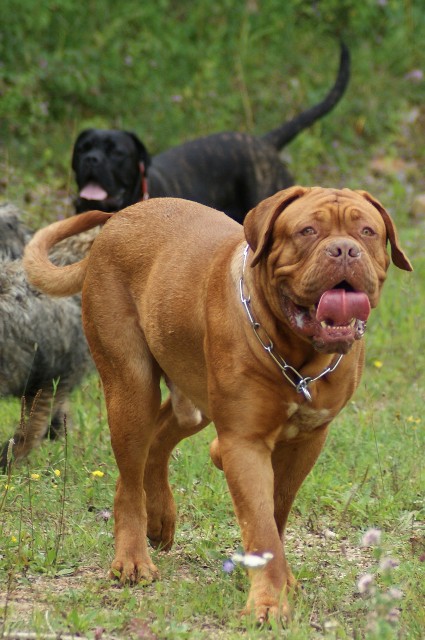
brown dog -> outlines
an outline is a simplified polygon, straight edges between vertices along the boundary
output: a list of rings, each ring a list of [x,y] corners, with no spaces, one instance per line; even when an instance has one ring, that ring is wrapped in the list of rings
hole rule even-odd
[[[382,205],[366,192],[315,188],[292,187],[265,200],[248,214],[243,228],[223,214],[189,201],[164,198],[136,204],[113,216],[96,239],[87,259],[70,267],[58,268],[48,262],[47,249],[59,240],[98,224],[109,215],[93,212],[58,222],[38,232],[26,250],[25,264],[30,280],[43,291],[55,295],[70,295],[83,288],[83,319],[88,342],[103,382],[113,449],[120,473],[115,498],[116,554],[111,571],[123,581],[150,580],[158,574],[149,556],[146,538],[166,549],[172,545],[177,513],[168,480],[168,460],[176,443],[214,421],[218,437],[210,447],[214,463],[225,472],[247,554],[272,554],[272,558],[262,569],[250,570],[251,586],[246,611],[253,611],[258,621],[288,615],[287,593],[296,583],[285,558],[283,540],[285,525],[296,493],[315,462],[325,441],[329,423],[342,409],[358,386],[364,362],[363,334],[370,307],[376,307],[390,261],[385,247],[389,241],[394,265],[409,271],[412,267],[399,246],[394,225]],[[161,405],[160,376],[167,378],[171,397]]]

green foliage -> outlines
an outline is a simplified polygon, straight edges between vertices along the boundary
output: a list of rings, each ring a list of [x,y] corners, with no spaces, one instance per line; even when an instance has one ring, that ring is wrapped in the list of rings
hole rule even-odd
[[[214,3],[173,2],[169,0],[154,2],[93,0],[83,5],[67,0],[22,1],[4,0],[0,7],[0,120],[9,156],[13,164],[25,161],[44,171],[49,162],[40,152],[48,145],[70,149],[70,136],[88,124],[133,128],[156,151],[203,133],[226,128],[256,130],[257,113],[263,130],[275,125],[295,111],[318,100],[332,82],[337,60],[337,40],[344,37],[353,49],[353,76],[361,72],[361,83],[370,79],[370,87],[360,85],[343,108],[351,116],[358,108],[358,98],[371,100],[370,90],[387,71],[400,78],[421,61],[425,22],[419,0],[377,2],[373,0],[359,3],[352,0],[311,2],[271,0],[219,0]],[[69,150],[67,155],[54,153],[55,163],[69,163]],[[305,77],[294,84],[304,66]],[[403,90],[414,92],[416,87],[406,85]],[[376,122],[378,131],[386,123]]]

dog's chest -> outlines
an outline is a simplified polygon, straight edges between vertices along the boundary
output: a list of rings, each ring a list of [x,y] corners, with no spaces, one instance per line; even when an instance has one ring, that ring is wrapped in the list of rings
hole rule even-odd
[[[287,405],[286,421],[282,427],[283,434],[285,438],[290,439],[294,438],[303,433],[307,433],[329,422],[333,416],[329,410],[325,408],[318,409],[306,404],[300,404],[293,402]]]

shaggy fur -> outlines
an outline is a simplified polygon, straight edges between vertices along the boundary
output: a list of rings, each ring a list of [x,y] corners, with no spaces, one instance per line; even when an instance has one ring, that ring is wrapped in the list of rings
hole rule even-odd
[[[0,203],[0,260],[15,260],[23,255],[24,248],[26,244],[32,236],[31,232],[20,219],[20,213],[18,208],[10,202]]]
[[[12,396],[23,399],[23,415],[14,435],[13,455],[15,459],[21,459],[49,433],[54,438],[63,428],[69,392],[80,383],[83,377],[93,366],[81,323],[81,304],[80,297],[56,299],[42,294],[30,286],[23,270],[21,258],[26,243],[32,235],[20,219],[18,209],[9,203],[0,205],[0,397]],[[95,229],[56,247],[51,256],[55,264],[66,265],[84,257],[97,233]],[[0,460],[1,468],[6,469],[9,440],[1,447]]]

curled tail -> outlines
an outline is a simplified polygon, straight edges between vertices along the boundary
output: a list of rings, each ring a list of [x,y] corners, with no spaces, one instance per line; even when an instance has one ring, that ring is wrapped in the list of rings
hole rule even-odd
[[[105,223],[113,214],[96,211],[90,211],[54,223],[38,231],[26,246],[23,259],[23,266],[29,281],[34,287],[47,294],[54,296],[66,296],[73,295],[81,291],[86,273],[89,255],[74,264],[65,266],[56,266],[49,259],[49,250],[60,241]]]
[[[316,121],[332,110],[335,105],[339,102],[347,87],[350,75],[350,56],[349,51],[345,44],[341,42],[340,64],[336,80],[334,85],[322,102],[301,113],[288,122],[263,135],[262,139],[272,145],[277,149],[280,149],[298,135],[301,131],[310,126]]]

